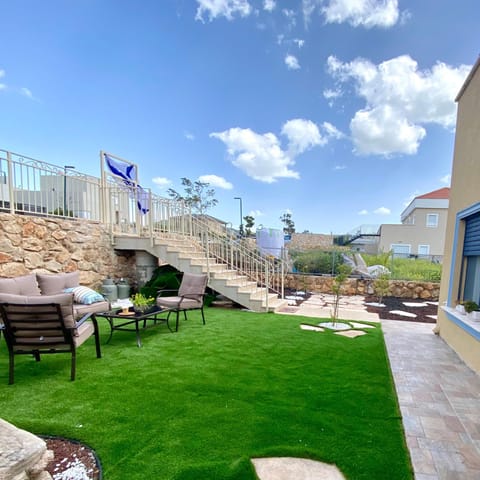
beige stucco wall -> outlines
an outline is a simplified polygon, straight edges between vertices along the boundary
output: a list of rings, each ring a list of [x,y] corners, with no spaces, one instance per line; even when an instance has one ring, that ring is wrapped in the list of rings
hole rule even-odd
[[[440,296],[440,304],[446,301],[454,308],[459,288],[464,232],[464,224],[460,221],[457,239],[457,251],[453,252],[456,219],[458,212],[480,202],[480,163],[479,159],[480,151],[480,71],[477,70],[459,101],[453,166],[452,173],[449,210],[445,243],[445,251]],[[440,308],[438,318],[438,328],[443,339],[455,349],[461,358],[472,368],[480,373],[480,344],[472,336],[450,321],[445,313]]]
[[[418,245],[429,245],[430,249],[429,256],[435,256],[442,257],[444,252],[446,227],[448,212],[444,209],[425,209],[421,208],[414,211],[415,219],[415,224],[385,224],[381,226],[381,234],[379,244],[379,251],[389,251],[392,244],[407,244],[411,245],[410,254],[418,254]],[[427,227],[426,222],[427,214],[438,213],[438,227]]]

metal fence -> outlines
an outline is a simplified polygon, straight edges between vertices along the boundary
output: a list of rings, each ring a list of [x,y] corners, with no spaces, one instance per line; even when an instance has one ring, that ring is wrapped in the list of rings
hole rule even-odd
[[[100,182],[98,178],[86,175],[75,170],[70,166],[59,167],[28,157],[0,149],[0,211],[16,214],[23,214],[62,217],[68,217],[99,221],[101,220]]]

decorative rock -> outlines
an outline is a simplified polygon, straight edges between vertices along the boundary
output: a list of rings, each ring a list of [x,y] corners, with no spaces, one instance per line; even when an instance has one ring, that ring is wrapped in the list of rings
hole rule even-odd
[[[51,476],[47,473],[48,476],[43,475],[42,472],[49,460],[51,454],[47,454],[47,449],[45,441],[27,431],[18,428],[0,418],[0,445],[2,445],[2,451],[0,457],[0,478],[3,480],[14,480],[18,479],[33,480],[38,478],[51,479]]]
[[[319,324],[320,327],[324,327],[333,330],[344,330],[351,329],[351,325],[341,322],[323,322]]]
[[[412,318],[416,318],[418,316],[415,314],[404,311],[398,310],[393,310],[388,313],[393,314],[408,317]]]

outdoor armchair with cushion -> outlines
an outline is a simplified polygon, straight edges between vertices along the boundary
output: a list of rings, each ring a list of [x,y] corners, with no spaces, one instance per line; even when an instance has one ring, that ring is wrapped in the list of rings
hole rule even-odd
[[[76,349],[91,336],[95,336],[97,358],[101,358],[100,342],[97,321],[94,314],[88,313],[78,321],[74,320],[73,305],[73,295],[69,293],[53,295],[19,295],[4,293],[0,293],[0,311],[3,322],[4,334],[9,354],[9,385],[14,383],[14,356],[21,354],[32,354],[38,362],[42,354],[65,353],[71,353],[71,380],[75,380],[76,366]]]
[[[207,286],[208,276],[205,274],[184,273],[180,286],[178,290],[160,290],[156,299],[157,307],[170,309],[169,316],[172,311],[176,313],[176,331],[178,331],[179,321],[179,312],[183,311],[185,320],[187,318],[186,311],[196,309],[200,309],[204,326],[205,324],[205,318],[203,308],[205,291]],[[176,292],[176,295],[170,295]]]

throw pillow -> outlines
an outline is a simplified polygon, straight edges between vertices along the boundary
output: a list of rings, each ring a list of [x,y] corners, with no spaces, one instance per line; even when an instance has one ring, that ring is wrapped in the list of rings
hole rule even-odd
[[[74,297],[74,302],[82,304],[91,305],[92,303],[101,302],[106,299],[99,293],[93,290],[88,287],[82,286],[78,286],[76,287],[72,287],[64,289],[64,293],[73,293]]]

